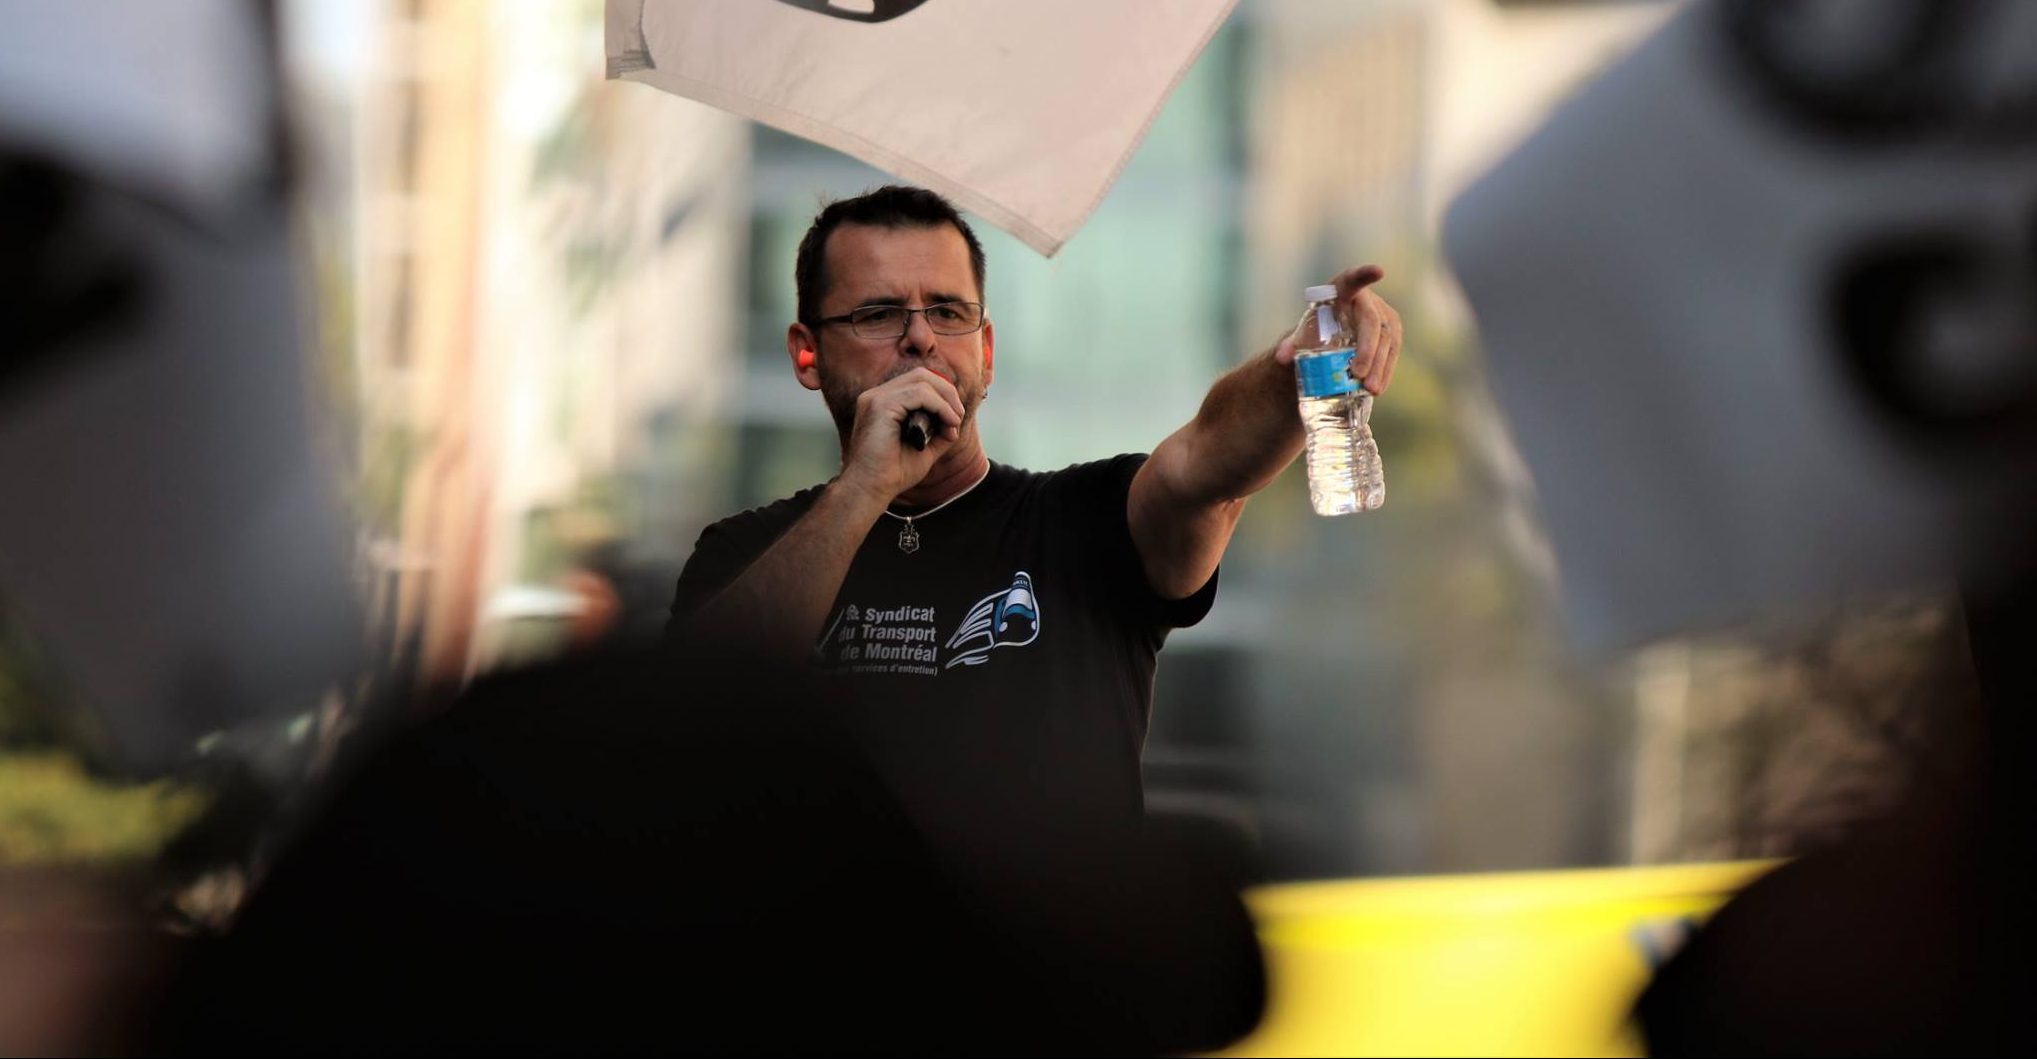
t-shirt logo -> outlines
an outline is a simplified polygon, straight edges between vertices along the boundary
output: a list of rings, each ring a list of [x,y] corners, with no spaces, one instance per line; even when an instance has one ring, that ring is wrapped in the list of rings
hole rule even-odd
[[[983,663],[992,650],[1001,647],[1018,647],[1032,643],[1039,636],[1040,614],[1032,580],[1026,571],[1018,571],[1009,587],[986,596],[972,607],[946,645],[950,651],[960,651],[946,662],[945,668]]]

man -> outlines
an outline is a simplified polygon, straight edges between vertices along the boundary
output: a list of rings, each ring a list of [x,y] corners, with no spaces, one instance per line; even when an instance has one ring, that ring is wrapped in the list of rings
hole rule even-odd
[[[681,638],[724,637],[787,659],[809,660],[843,680],[847,718],[919,826],[942,848],[1007,861],[1025,839],[1063,850],[1070,835],[1105,836],[1141,818],[1140,762],[1157,654],[1169,630],[1198,622],[1214,600],[1217,567],[1247,498],[1273,480],[1303,448],[1289,342],[1284,341],[1220,379],[1194,418],[1145,457],[1123,456],[1042,474],[992,463],[982,448],[975,417],[994,380],[995,329],[983,306],[984,252],[952,205],[928,190],[890,186],[824,208],[797,251],[798,320],[788,327],[786,347],[799,383],[822,394],[841,434],[842,472],[830,482],[708,527],[679,579],[670,626]],[[1366,266],[1335,279],[1361,338],[1352,371],[1376,394],[1389,383],[1401,341],[1397,314],[1368,288],[1383,273]],[[900,441],[914,411],[931,414],[931,438],[922,451]]]

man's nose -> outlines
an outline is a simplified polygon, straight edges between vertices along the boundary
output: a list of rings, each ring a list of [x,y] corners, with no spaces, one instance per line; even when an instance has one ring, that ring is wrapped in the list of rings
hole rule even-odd
[[[937,337],[927,320],[925,313],[914,312],[908,315],[906,330],[901,339],[905,351],[917,356],[925,356],[934,351]]]

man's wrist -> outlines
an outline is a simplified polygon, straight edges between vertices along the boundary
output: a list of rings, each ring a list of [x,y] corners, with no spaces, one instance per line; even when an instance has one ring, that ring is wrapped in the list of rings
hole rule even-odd
[[[844,474],[829,482],[823,492],[823,500],[830,507],[839,507],[844,514],[859,517],[867,515],[867,522],[874,523],[881,513],[888,508],[892,498],[878,488]]]

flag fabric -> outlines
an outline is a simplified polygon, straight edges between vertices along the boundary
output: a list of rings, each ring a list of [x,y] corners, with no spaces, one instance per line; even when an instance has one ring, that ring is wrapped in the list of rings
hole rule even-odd
[[[933,189],[1049,256],[1061,247],[1097,206],[1143,137],[1167,96],[1220,26],[1237,0],[1173,0],[1165,4],[1125,0],[773,0],[737,4],[710,0],[607,0],[607,76],[643,83],[715,106],[842,151],[908,181]]]

